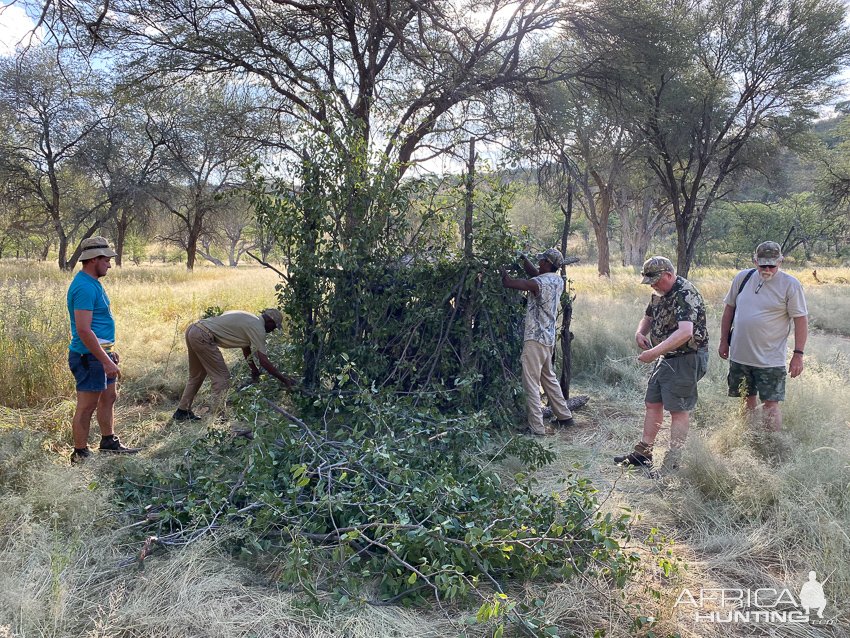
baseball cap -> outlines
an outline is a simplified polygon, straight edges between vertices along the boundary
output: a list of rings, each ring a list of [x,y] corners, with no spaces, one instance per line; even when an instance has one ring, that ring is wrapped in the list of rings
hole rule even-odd
[[[771,241],[765,241],[758,245],[756,249],[755,256],[756,263],[759,265],[777,265],[782,258],[781,248],[778,243]]]
[[[104,238],[99,236],[94,236],[83,240],[80,245],[82,251],[79,257],[79,261],[86,261],[101,256],[114,257],[118,254],[110,248],[108,241]]]
[[[672,263],[668,258],[661,256],[653,256],[645,261],[642,268],[641,273],[643,277],[641,284],[653,284],[658,281],[664,272],[675,273],[675,269]]]
[[[564,260],[561,252],[555,248],[550,248],[541,253],[537,254],[536,259],[541,260],[546,260],[556,268],[560,268]]]
[[[278,309],[274,308],[267,308],[262,311],[261,315],[270,319],[274,322],[277,329],[280,329],[282,325],[282,313]]]

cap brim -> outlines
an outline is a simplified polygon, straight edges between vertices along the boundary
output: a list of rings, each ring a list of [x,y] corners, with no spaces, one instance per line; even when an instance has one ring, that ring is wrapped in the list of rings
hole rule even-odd
[[[659,275],[649,276],[644,276],[641,282],[643,284],[652,284],[656,282],[660,279],[662,273],[657,274]]]
[[[761,266],[769,265],[772,266],[778,265],[780,258],[762,258],[757,260],[757,264]]]

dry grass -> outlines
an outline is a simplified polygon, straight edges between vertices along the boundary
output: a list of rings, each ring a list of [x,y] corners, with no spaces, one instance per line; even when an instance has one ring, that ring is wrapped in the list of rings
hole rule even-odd
[[[105,281],[117,319],[125,374],[118,412],[120,433],[147,446],[138,459],[99,459],[81,469],[66,467],[73,398],[65,362],[64,292],[70,277],[49,267],[0,263],[0,291],[17,299],[27,321],[0,324],[0,355],[7,359],[25,328],[34,346],[0,376],[4,406],[0,411],[0,637],[149,637],[418,636],[487,635],[493,627],[462,625],[475,607],[421,610],[372,606],[356,601],[340,609],[328,596],[322,616],[304,609],[293,595],[227,554],[227,532],[182,549],[148,558],[143,571],[118,564],[139,550],[121,529],[130,523],[111,507],[110,476],[119,471],[142,477],[152,464],[172,464],[205,428],[167,424],[184,379],[186,363],[181,329],[210,306],[256,310],[273,303],[274,274],[256,268],[200,269],[190,275],[179,267],[114,268]],[[577,295],[574,320],[575,393],[591,393],[592,401],[578,416],[579,426],[551,441],[560,459],[538,476],[542,490],[559,490],[559,479],[574,468],[593,479],[611,512],[627,506],[641,517],[634,525],[634,549],[645,555],[641,575],[621,593],[601,581],[541,582],[513,586],[517,600],[545,599],[545,618],[578,636],[591,636],[594,628],[606,628],[613,637],[634,635],[629,624],[637,615],[654,615],[657,636],[705,637],[747,635],[743,629],[695,622],[674,603],[682,588],[787,586],[796,592],[809,568],[827,576],[828,617],[840,614],[841,622],[850,625],[850,427],[850,398],[844,390],[850,374],[850,339],[815,333],[809,341],[804,375],[789,382],[784,433],[774,437],[755,435],[742,420],[738,402],[725,396],[725,363],[713,356],[694,418],[686,466],[678,476],[660,482],[613,467],[609,457],[631,446],[639,432],[646,367],[637,363],[632,334],[650,293],[631,269],[616,269],[610,279],[599,280],[590,266],[571,269]],[[847,335],[848,286],[833,282],[847,272],[823,268],[817,275],[834,283],[819,285],[802,271],[815,326]],[[665,578],[642,542],[653,526],[675,541],[672,551],[688,568]],[[710,305],[711,333],[716,336],[722,301],[734,271],[691,273]],[[40,365],[39,358],[50,360],[33,373],[33,390],[16,409],[9,406],[15,371]],[[847,636],[842,626],[823,629],[809,626],[777,628],[776,636]],[[832,317],[830,329],[817,317]]]

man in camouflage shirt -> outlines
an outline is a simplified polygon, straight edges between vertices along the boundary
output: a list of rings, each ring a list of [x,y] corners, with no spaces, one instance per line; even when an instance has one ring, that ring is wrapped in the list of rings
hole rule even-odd
[[[559,302],[564,290],[564,281],[557,271],[564,262],[561,252],[554,247],[537,256],[538,262],[537,268],[523,255],[522,266],[531,279],[514,279],[501,269],[502,281],[504,287],[529,292],[525,321],[524,343],[521,358],[523,374],[523,387],[526,399],[528,426],[529,433],[537,435],[554,435],[554,427],[544,425],[540,395],[541,386],[546,394],[558,425],[569,426],[574,424],[573,420],[552,365]]]
[[[697,399],[697,382],[706,374],[708,359],[708,337],[704,302],[698,290],[686,279],[676,275],[672,262],[665,257],[655,256],[645,262],[642,269],[643,283],[651,286],[655,292],[638,327],[635,337],[638,346],[643,350],[637,359],[644,363],[656,362],[649,378],[645,399],[646,408],[642,438],[632,452],[613,458],[617,464],[651,467],[653,445],[662,424],[665,409],[671,413],[671,439],[670,450],[663,465],[670,470],[678,467],[680,451],[686,441],[689,425],[689,413],[695,406]]]

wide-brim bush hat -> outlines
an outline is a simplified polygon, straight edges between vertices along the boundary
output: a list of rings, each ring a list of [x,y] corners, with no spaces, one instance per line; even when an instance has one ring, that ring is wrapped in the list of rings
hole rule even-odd
[[[104,237],[96,236],[82,240],[80,247],[82,251],[78,260],[85,261],[101,256],[108,257],[114,257],[118,254],[109,246],[109,242]]]

